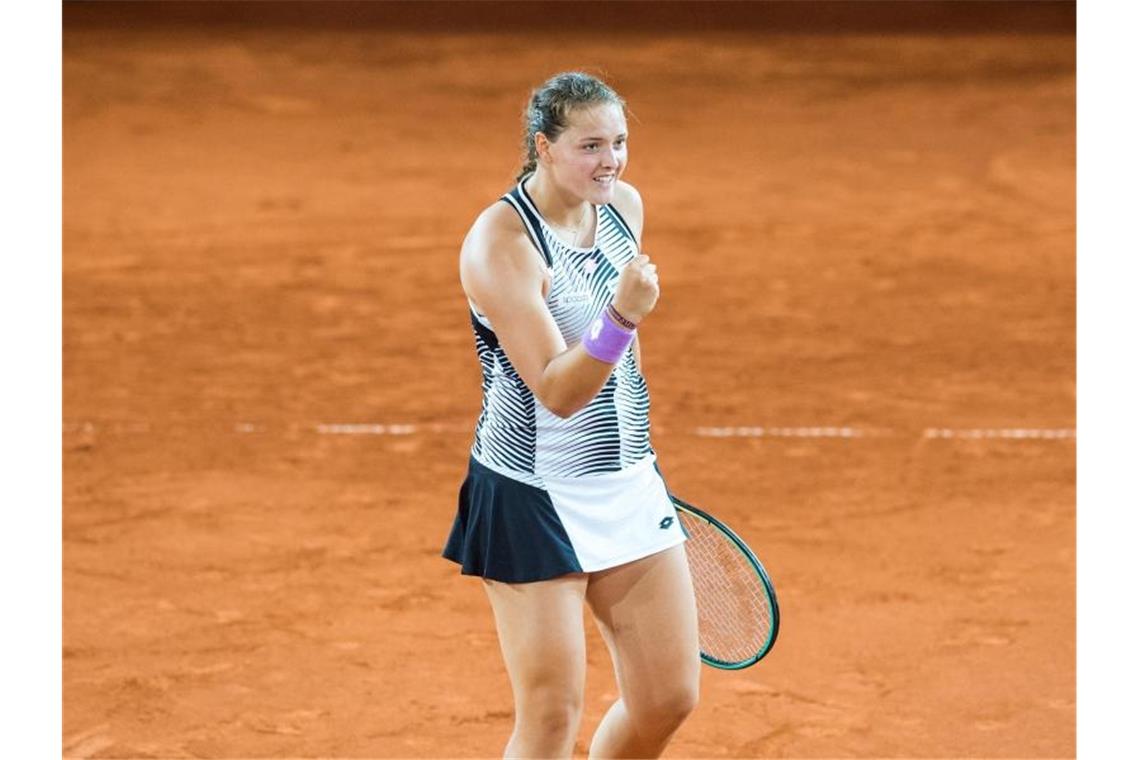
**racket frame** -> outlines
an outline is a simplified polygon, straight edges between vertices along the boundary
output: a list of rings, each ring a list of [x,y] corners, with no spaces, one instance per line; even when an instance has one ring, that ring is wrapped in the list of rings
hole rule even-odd
[[[696,518],[707,523],[724,534],[744,556],[752,566],[763,586],[771,607],[771,629],[767,640],[758,653],[749,659],[737,662],[728,662],[708,655],[702,651],[699,656],[706,665],[724,670],[739,670],[752,666],[769,653],[774,646],[778,635],[780,619],[778,602],[773,585],[764,567],[755,554],[739,536],[726,525],[706,512],[670,493],[671,500],[678,511],[683,511]],[[682,521],[682,530],[688,535]]]

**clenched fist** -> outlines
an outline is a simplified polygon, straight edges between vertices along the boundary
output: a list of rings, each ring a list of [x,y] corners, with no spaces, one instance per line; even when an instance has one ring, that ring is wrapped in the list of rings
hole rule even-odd
[[[620,274],[613,301],[614,308],[624,317],[635,323],[639,322],[652,311],[659,297],[659,289],[656,265],[651,263],[647,255],[642,254],[633,259]]]
[[[617,290],[613,295],[613,308],[618,310],[621,316],[633,322],[640,322],[655,306],[662,289],[657,284],[657,264],[650,263],[649,256],[642,254],[627,264],[618,278]]]

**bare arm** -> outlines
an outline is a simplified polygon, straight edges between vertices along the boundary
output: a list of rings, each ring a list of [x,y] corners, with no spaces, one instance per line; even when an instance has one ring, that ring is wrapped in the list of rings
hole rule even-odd
[[[568,349],[545,303],[543,292],[547,269],[508,206],[497,204],[481,214],[464,242],[460,258],[460,274],[464,289],[471,301],[488,317],[505,352],[522,379],[542,404],[560,417],[568,417],[588,404],[602,388],[614,366],[591,357],[580,344]],[[632,319],[641,319],[656,303],[656,277],[646,259],[622,271],[614,304]]]
[[[633,233],[640,252],[644,223],[644,209],[643,202],[638,192],[632,185],[619,180],[616,186],[613,204],[625,220]],[[636,364],[639,371],[644,372],[642,361],[640,341],[640,334],[634,340],[632,347]]]

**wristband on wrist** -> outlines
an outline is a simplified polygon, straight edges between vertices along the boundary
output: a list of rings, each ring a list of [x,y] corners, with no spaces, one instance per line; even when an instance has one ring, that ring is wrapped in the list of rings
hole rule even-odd
[[[632,342],[636,334],[636,330],[628,329],[618,324],[606,310],[591,323],[582,339],[582,344],[585,350],[591,357],[610,364],[614,364],[619,361]]]
[[[626,318],[615,308],[612,302],[606,308],[607,313],[618,325],[630,330],[636,330],[637,324]]]

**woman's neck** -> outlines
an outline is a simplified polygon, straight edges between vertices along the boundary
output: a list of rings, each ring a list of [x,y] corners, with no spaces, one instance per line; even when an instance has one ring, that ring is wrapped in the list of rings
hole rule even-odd
[[[568,230],[578,230],[587,216],[591,203],[559,189],[545,171],[540,166],[524,183],[528,193],[537,206],[543,218],[550,224]]]

